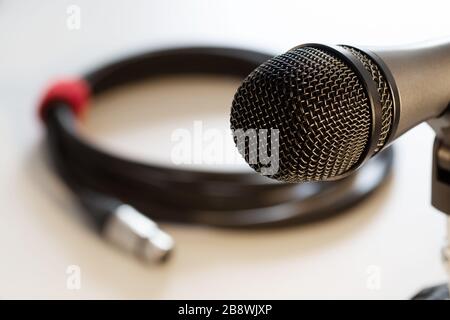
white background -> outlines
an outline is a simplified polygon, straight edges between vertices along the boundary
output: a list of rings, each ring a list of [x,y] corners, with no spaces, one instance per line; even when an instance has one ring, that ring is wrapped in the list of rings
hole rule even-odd
[[[302,298],[408,298],[422,287],[443,282],[446,277],[440,262],[440,249],[444,241],[444,216],[430,206],[430,186],[432,131],[424,124],[404,136],[397,143],[397,160],[393,179],[370,199],[341,217],[312,226],[280,230],[249,232],[169,225],[163,225],[177,240],[177,250],[169,263],[162,266],[145,266],[105,243],[80,221],[81,212],[62,185],[45,163],[43,156],[43,132],[35,114],[36,103],[48,81],[60,75],[80,74],[88,68],[125,54],[158,47],[199,44],[244,47],[278,53],[305,42],[343,43],[365,45],[399,44],[447,36],[450,30],[448,1],[108,1],[0,1],[0,217],[0,298]],[[226,126],[228,108],[237,83],[229,79],[168,79],[149,84],[152,88],[135,88],[126,95],[126,104],[118,93],[104,98],[85,125],[86,132],[106,145],[139,157],[166,159],[170,152],[170,133],[175,128],[192,126],[192,120],[204,120],[210,126]],[[67,29],[67,7],[73,3],[81,8],[81,30]],[[66,268],[77,264],[81,269],[81,290],[68,290]],[[201,118],[209,106],[217,112],[218,117]],[[380,287],[370,286],[374,271],[379,278]],[[149,105],[161,105],[153,114]],[[197,112],[184,114],[183,107]]]

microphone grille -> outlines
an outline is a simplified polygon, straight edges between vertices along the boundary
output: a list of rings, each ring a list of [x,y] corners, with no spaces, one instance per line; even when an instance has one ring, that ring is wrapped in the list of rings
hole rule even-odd
[[[278,171],[268,177],[288,182],[300,182],[326,180],[345,173],[358,163],[369,142],[372,123],[371,106],[365,87],[356,73],[347,63],[335,54],[316,47],[299,47],[268,60],[249,75],[235,94],[231,112],[231,130],[266,129],[279,129]],[[392,101],[387,84],[377,66],[368,59],[362,59],[365,55],[356,50],[351,51],[364,65],[374,78],[378,79],[377,85],[379,92],[385,93],[385,101]],[[249,159],[260,153],[258,143],[251,140],[242,142],[234,138],[239,150],[253,169],[259,172],[265,167],[261,162],[252,163]],[[392,121],[387,115],[391,114],[387,105],[383,119],[383,139],[380,138],[378,150],[382,147],[389,133]]]
[[[381,111],[382,115],[381,131],[379,139],[377,143],[377,147],[374,152],[374,154],[381,150],[388,138],[390,134],[393,123],[394,115],[394,103],[389,84],[377,64],[368,56],[361,51],[355,48],[347,46],[341,46],[357,57],[362,63],[365,69],[369,72],[377,87],[377,89],[381,102]]]

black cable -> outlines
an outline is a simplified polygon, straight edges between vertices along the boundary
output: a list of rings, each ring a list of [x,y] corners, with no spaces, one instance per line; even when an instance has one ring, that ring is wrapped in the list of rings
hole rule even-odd
[[[79,133],[76,126],[76,117],[70,104],[62,99],[55,99],[47,103],[45,117],[49,149],[53,165],[88,213],[98,230],[114,238],[123,245],[122,234],[124,229],[140,228],[136,224],[127,220],[139,213],[156,220],[226,227],[256,227],[290,225],[309,222],[330,217],[365,198],[383,182],[392,170],[393,151],[388,149],[355,174],[345,179],[335,182],[296,184],[279,183],[253,173],[225,173],[203,172],[176,169],[132,161],[104,151],[88,142]],[[159,51],[127,59],[107,66],[85,76],[92,93],[96,95],[120,85],[163,74],[204,73],[224,74],[243,77],[271,56],[256,52],[243,50],[214,48],[188,48]],[[143,238],[147,240],[146,236],[140,235],[138,241],[132,240],[133,250],[141,251]],[[119,209],[123,210],[125,204],[128,211],[119,218],[115,217]],[[132,207],[135,215],[129,213]]]

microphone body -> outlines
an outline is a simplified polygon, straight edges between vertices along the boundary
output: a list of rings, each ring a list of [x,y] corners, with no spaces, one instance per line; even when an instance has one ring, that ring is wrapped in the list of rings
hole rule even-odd
[[[450,42],[427,42],[425,43],[396,48],[377,48],[367,49],[375,54],[383,61],[385,66],[391,74],[395,82],[399,96],[399,119],[398,126],[393,138],[395,139],[410,129],[423,122],[440,116],[446,109],[450,101]]]
[[[390,48],[358,47],[344,45],[330,46],[319,44],[307,44],[296,47],[281,55],[274,57],[257,68],[245,79],[234,98],[231,113],[231,130],[267,129],[279,131],[277,156],[278,172],[264,175],[286,182],[300,182],[334,180],[346,177],[363,165],[370,158],[391,144],[394,140],[413,127],[425,121],[437,118],[444,113],[450,103],[450,42],[429,42],[421,44]],[[262,144],[254,141],[238,141],[235,136],[235,141],[240,152],[252,168],[258,172],[265,173],[264,164],[252,162],[252,155],[261,153]]]

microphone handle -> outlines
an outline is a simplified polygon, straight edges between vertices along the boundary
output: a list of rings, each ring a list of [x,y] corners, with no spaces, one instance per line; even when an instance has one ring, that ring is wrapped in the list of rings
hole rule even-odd
[[[391,73],[398,91],[400,106],[398,127],[391,141],[422,122],[438,117],[447,109],[450,101],[450,38],[445,41],[437,41],[420,43],[401,47],[381,48],[361,48],[362,51],[370,52],[381,59],[387,69],[384,73]]]

